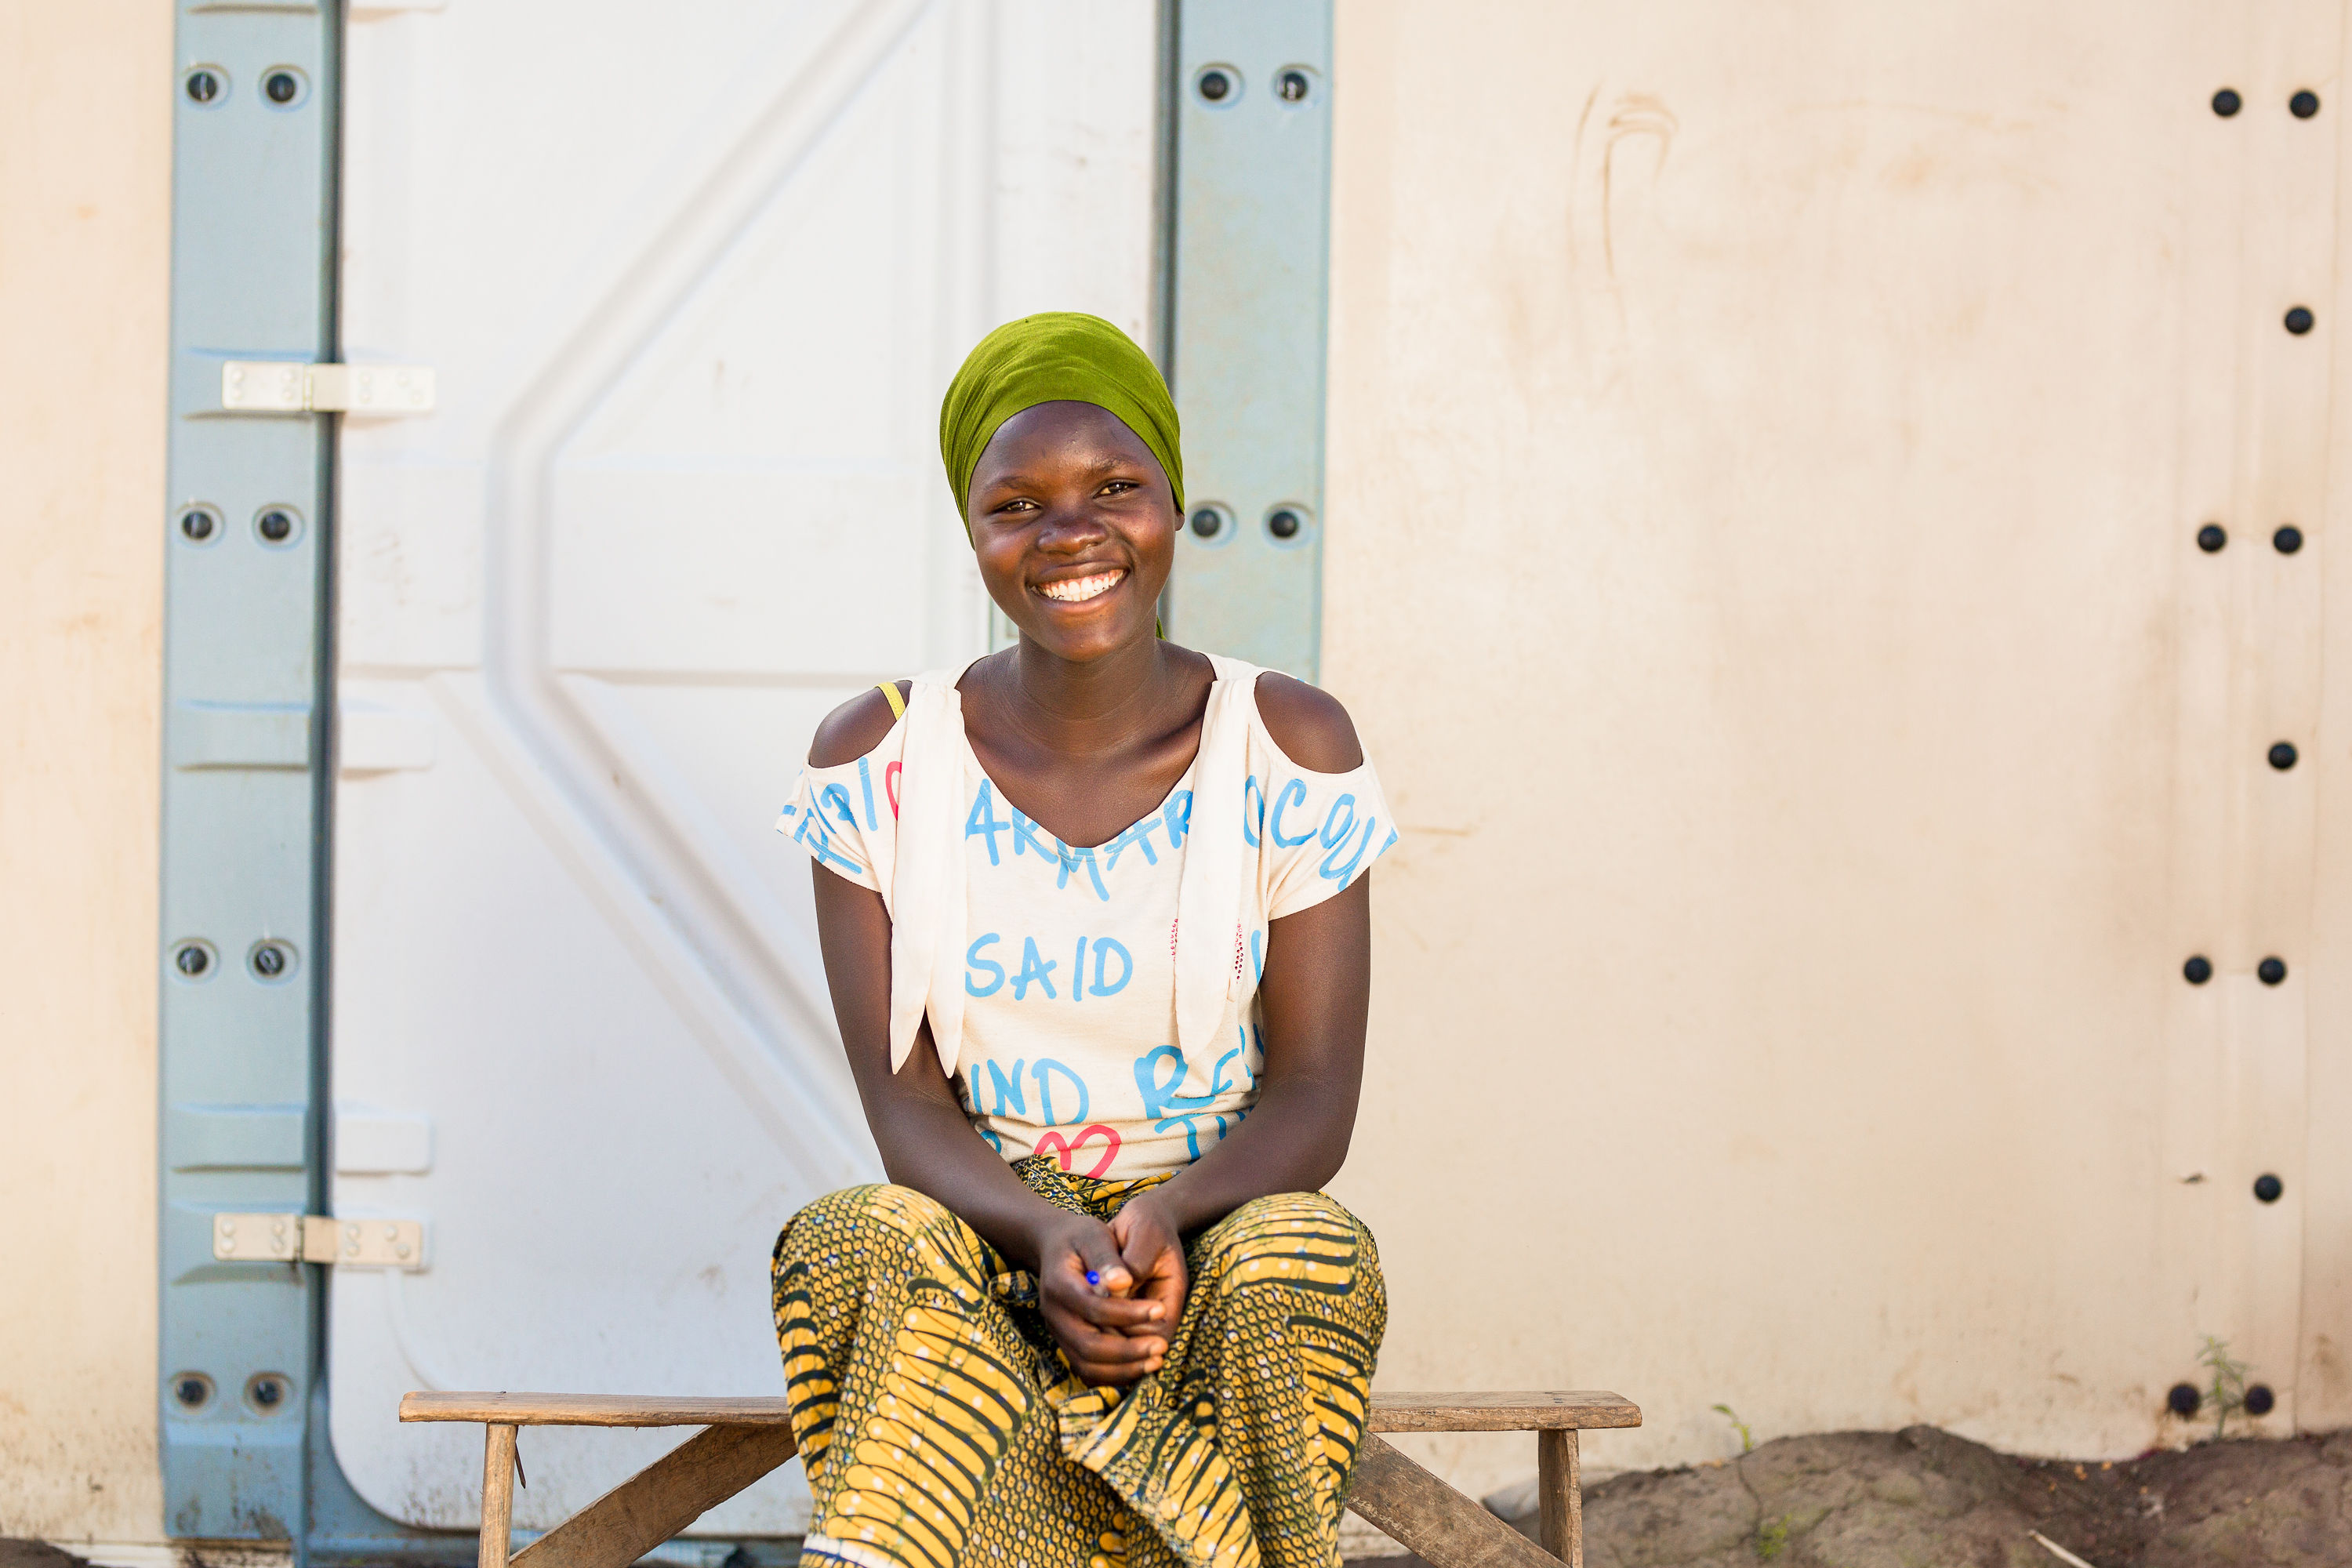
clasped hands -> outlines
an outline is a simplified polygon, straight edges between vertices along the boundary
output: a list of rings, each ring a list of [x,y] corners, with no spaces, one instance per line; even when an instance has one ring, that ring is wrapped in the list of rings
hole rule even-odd
[[[1108,1224],[1085,1215],[1057,1209],[1040,1225],[1037,1247],[1040,1301],[1045,1320],[1074,1372],[1089,1385],[1126,1386],[1160,1369],[1184,1307],[1189,1281],[1179,1229],[1155,1194],[1147,1192],[1130,1200]]]

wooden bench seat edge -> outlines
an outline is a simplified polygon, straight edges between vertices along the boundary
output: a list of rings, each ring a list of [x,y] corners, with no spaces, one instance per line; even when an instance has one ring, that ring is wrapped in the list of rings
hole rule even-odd
[[[464,1422],[497,1425],[631,1427],[790,1425],[789,1405],[782,1396],[682,1398],[662,1396],[471,1392],[411,1392],[402,1401],[398,1417],[404,1422]],[[1616,1394],[1601,1391],[1375,1394],[1369,1425],[1373,1432],[1571,1430],[1639,1426],[1640,1409]]]

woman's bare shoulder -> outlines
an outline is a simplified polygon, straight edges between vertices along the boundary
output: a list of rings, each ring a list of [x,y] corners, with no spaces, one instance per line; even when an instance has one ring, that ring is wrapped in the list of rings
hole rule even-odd
[[[821,769],[845,765],[871,752],[889,731],[898,718],[881,689],[872,687],[834,710],[817,727],[807,758],[808,765]],[[909,697],[912,683],[909,679],[895,682],[902,704]]]
[[[1255,694],[1257,709],[1267,733],[1283,753],[1301,767],[1319,773],[1346,773],[1361,765],[1365,758],[1353,723],[1344,706],[1322,689],[1276,671],[1265,671],[1257,679]]]

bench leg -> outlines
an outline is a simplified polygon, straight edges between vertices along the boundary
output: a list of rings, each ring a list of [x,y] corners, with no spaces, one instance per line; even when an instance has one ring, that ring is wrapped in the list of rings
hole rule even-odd
[[[511,1537],[512,1486],[517,1447],[517,1426],[505,1424],[488,1424],[486,1427],[486,1442],[480,1531],[478,1561],[478,1568],[508,1568]]]
[[[786,1425],[711,1426],[692,1437],[517,1554],[512,1568],[630,1568],[649,1552],[688,1528],[710,1509],[735,1496],[792,1458],[796,1451],[793,1429]]]
[[[1414,1462],[1377,1436],[1367,1433],[1362,1439],[1347,1506],[1436,1568],[1554,1568],[1553,1560],[1486,1509]]]
[[[1544,1550],[1571,1568],[1583,1568],[1581,1532],[1580,1462],[1578,1431],[1549,1429],[1538,1431],[1539,1538]]]

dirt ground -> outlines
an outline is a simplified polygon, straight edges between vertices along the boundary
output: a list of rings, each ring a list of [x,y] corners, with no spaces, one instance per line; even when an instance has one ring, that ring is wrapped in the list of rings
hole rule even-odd
[[[81,1560],[40,1542],[0,1538],[0,1568],[84,1568]]]
[[[1695,1468],[1621,1475],[1588,1489],[1585,1517],[1588,1568],[2059,1568],[2063,1561],[2032,1538],[2035,1531],[2096,1568],[2305,1568],[2352,1564],[2352,1431],[2281,1441],[2223,1441],[2107,1464],[2017,1459],[1927,1426],[1893,1433],[1833,1434],[1772,1440],[1738,1459]],[[1416,1568],[1419,1558],[1369,1559],[1349,1568]],[[1517,1521],[1531,1536],[1534,1519]]]
[[[2107,1464],[2017,1459],[1926,1426],[1894,1433],[1835,1434],[1774,1440],[1738,1459],[1692,1468],[1622,1475],[1589,1489],[1585,1506],[1588,1568],[2060,1568],[2062,1561],[2032,1538],[2035,1531],[2096,1568],[2314,1568],[2352,1564],[2352,1431],[2280,1441],[2223,1441]],[[78,1568],[79,1560],[38,1542],[0,1540],[0,1568]],[[1419,1568],[1417,1557],[1365,1559],[1349,1568]],[[1533,1517],[1517,1522],[1532,1536]]]

